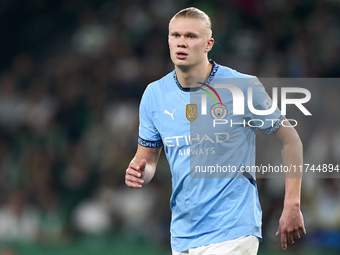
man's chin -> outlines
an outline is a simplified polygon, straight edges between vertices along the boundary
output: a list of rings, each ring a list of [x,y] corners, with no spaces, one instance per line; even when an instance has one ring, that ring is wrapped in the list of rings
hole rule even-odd
[[[173,61],[174,65],[177,67],[181,69],[186,69],[191,67],[189,66],[191,66],[187,60],[183,60],[175,59],[177,60]]]
[[[191,65],[185,64],[179,63],[181,64],[175,64],[176,67],[183,71],[186,71],[190,69]]]

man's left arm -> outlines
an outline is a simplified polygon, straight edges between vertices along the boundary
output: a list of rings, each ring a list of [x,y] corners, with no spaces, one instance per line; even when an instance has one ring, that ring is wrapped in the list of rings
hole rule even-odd
[[[300,233],[305,236],[306,232],[303,217],[300,208],[302,173],[293,170],[298,170],[300,165],[303,165],[303,147],[299,136],[294,127],[291,126],[287,120],[285,120],[285,126],[281,126],[275,133],[275,135],[282,143],[282,157],[283,165],[291,169],[291,172],[285,173],[285,187],[284,208],[279,223],[279,227],[276,236],[281,235],[281,245],[283,250],[287,250],[287,240],[290,244],[294,244],[294,239],[300,239]]]

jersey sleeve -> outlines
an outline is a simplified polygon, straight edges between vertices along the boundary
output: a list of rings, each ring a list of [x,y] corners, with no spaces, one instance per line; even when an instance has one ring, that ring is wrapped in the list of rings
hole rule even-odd
[[[256,125],[260,130],[264,134],[270,134],[276,131],[281,127],[282,123],[285,119],[285,115],[284,117],[279,109],[276,104],[275,111],[270,114],[262,115],[251,113],[252,119],[257,120],[258,124],[260,121],[261,123]],[[273,100],[272,100],[265,90],[264,86],[260,82],[256,77],[252,85],[253,91],[252,99],[253,97],[253,106],[256,110],[260,110],[262,111],[272,109]]]
[[[147,88],[144,93],[142,97],[139,109],[139,132],[138,143],[143,146],[146,147],[154,148],[162,146],[163,144],[162,140],[158,131],[154,124],[152,113],[153,115],[153,113],[151,105],[152,98],[149,89]]]

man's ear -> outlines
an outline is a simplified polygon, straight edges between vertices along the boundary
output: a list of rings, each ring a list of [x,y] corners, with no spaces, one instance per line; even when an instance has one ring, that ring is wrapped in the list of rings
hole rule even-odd
[[[210,38],[207,43],[205,50],[207,52],[209,52],[212,48],[214,44],[214,39],[212,38]]]

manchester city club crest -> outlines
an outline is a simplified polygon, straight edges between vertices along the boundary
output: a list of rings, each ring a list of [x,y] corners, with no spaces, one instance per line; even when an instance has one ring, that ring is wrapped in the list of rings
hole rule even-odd
[[[195,121],[198,116],[198,109],[197,104],[187,104],[186,107],[186,118],[191,122]]]
[[[227,116],[227,112],[228,112],[226,107],[222,104],[215,104],[211,109],[211,116],[215,119],[223,119]]]

